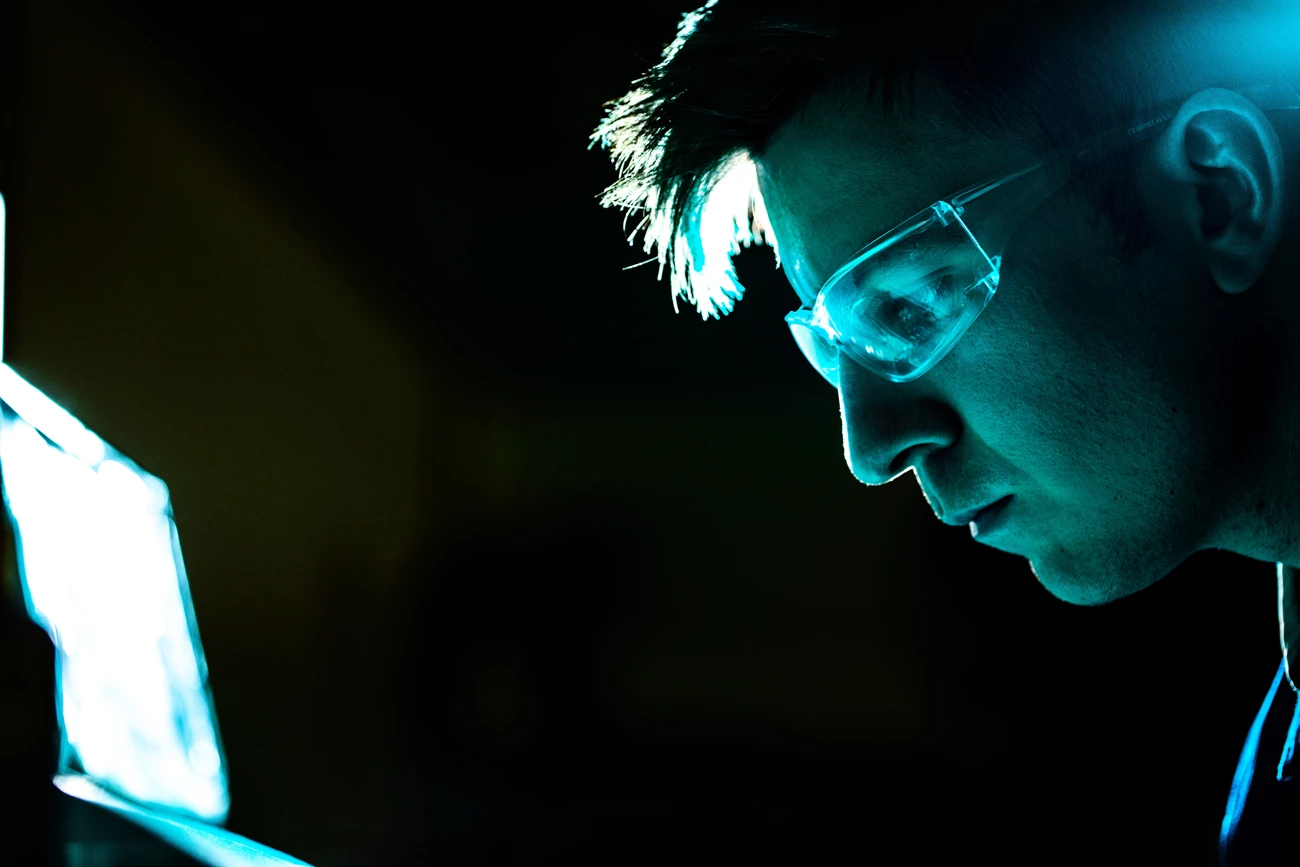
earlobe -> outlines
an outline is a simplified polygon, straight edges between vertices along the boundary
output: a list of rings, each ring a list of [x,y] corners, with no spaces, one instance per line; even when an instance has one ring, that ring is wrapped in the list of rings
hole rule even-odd
[[[1222,291],[1235,294],[1246,291],[1259,280],[1279,241],[1286,218],[1285,168],[1282,147],[1273,125],[1255,105],[1236,92],[1218,88],[1205,89],[1186,100],[1157,142],[1157,169],[1174,194],[1163,197],[1162,207],[1177,212],[1164,215],[1183,228],[1202,255],[1211,276]]]

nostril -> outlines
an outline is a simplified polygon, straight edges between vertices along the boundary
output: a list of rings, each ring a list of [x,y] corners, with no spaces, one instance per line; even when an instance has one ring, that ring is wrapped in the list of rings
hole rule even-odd
[[[911,446],[901,451],[889,465],[887,469],[889,479],[894,478],[917,465],[923,456],[923,452],[934,445],[929,443]]]

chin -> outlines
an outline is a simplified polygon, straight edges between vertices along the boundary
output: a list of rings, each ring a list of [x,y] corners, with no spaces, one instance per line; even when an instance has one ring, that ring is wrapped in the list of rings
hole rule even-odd
[[[1116,569],[1114,563],[1098,564],[1093,568],[1086,568],[1077,558],[1061,557],[1031,557],[1029,563],[1031,570],[1041,585],[1059,600],[1078,606],[1100,606],[1136,593],[1157,582],[1164,572],[1156,573],[1146,569],[1137,572]]]

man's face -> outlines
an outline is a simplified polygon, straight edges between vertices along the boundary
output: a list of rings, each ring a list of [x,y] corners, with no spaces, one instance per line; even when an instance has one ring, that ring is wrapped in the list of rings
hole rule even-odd
[[[1004,250],[998,294],[948,355],[923,377],[909,383],[891,383],[841,357],[840,397],[846,458],[860,481],[879,485],[912,467],[931,505],[944,520],[1009,496],[1001,515],[977,540],[1029,559],[1040,582],[1064,601],[1098,605],[1156,582],[1198,548],[1214,547],[1260,469],[1264,432],[1273,427],[1277,338],[1260,325],[1259,300],[1219,292],[1195,254],[1174,241],[1158,244],[1128,264],[1114,258],[1109,228],[1080,197],[1063,190],[1028,215]],[[869,241],[933,202],[971,183],[1004,173],[1034,156],[1024,143],[958,135],[923,89],[914,115],[878,120],[876,114],[824,99],[779,131],[758,161],[760,184],[790,281],[805,304],[838,266]]]

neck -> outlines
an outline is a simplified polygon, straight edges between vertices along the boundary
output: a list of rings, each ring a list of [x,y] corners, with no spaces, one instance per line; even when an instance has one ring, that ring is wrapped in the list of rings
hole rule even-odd
[[[1231,459],[1241,464],[1242,472],[1232,481],[1236,495],[1224,498],[1232,507],[1219,535],[1220,543],[1213,546],[1228,549],[1252,558],[1300,567],[1300,328],[1291,327],[1265,338],[1276,348],[1276,352],[1264,352],[1265,360],[1261,367],[1272,365],[1272,375],[1258,374],[1264,385],[1253,399],[1244,427],[1256,429]]]

